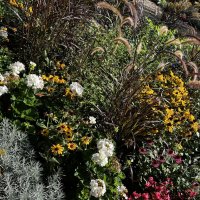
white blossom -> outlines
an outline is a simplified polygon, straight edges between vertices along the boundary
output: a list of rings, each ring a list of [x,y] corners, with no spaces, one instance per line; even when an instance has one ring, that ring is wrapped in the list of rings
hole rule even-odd
[[[30,62],[30,66],[35,67],[36,67],[36,63],[35,63],[31,61]]]
[[[105,138],[106,139],[100,139],[97,143],[97,147],[99,150],[104,151],[105,155],[109,157],[113,155],[114,150],[114,146],[112,142],[109,140]]]
[[[82,96],[83,91],[83,87],[77,82],[72,82],[70,85],[70,90],[71,90],[73,94],[80,96]]]
[[[91,192],[90,190],[90,195],[95,197],[98,198],[104,195],[106,191],[106,186],[104,181],[100,179],[95,179],[97,180],[91,180],[90,184],[90,188]]]
[[[1,73],[0,74],[0,80],[2,83],[5,79]]]
[[[92,160],[99,165],[103,167],[104,166],[108,163],[108,158],[104,152],[105,151],[100,150],[99,153],[96,153],[92,155]]]
[[[117,189],[120,195],[121,196],[125,199],[129,199],[128,198],[127,194],[128,192],[127,188],[123,185],[119,186],[118,185]]]
[[[0,96],[1,96],[6,93],[8,92],[8,90],[7,86],[0,86]]]
[[[19,75],[21,71],[25,70],[25,68],[24,64],[18,61],[12,64],[8,67],[11,71],[12,74],[16,76],[18,76]]]
[[[27,86],[32,88],[35,89],[43,89],[44,85],[44,83],[42,77],[38,76],[35,74],[30,74],[28,75],[27,76]]]
[[[92,124],[96,124],[96,118],[92,116],[90,116],[89,119],[90,120],[89,123]]]

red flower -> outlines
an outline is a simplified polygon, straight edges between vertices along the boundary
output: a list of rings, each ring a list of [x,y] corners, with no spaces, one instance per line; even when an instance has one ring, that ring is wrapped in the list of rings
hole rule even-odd
[[[154,194],[155,200],[161,200],[161,196],[160,192],[155,192]]]
[[[148,138],[147,143],[150,147],[153,143],[153,140],[149,139]]]
[[[169,149],[168,148],[167,152],[169,156],[174,156],[174,154],[173,150]]]
[[[165,160],[164,156],[160,155],[162,156],[159,156],[159,159],[160,163],[164,163],[165,161]]]
[[[177,164],[181,164],[182,162],[182,157],[178,155],[176,155],[173,157]]]
[[[155,182],[153,177],[149,177],[148,181],[152,184],[156,183]]]
[[[142,196],[144,200],[149,200],[149,194],[147,193],[143,193]]]
[[[139,149],[139,153],[144,155],[147,154],[147,149],[146,149],[142,147],[140,148]]]
[[[151,186],[151,184],[148,180],[145,184],[146,189],[147,188]]]
[[[135,199],[137,199],[141,197],[141,194],[136,192],[133,192],[132,195],[133,195]]]
[[[187,190],[186,191],[186,192],[189,196],[191,198],[195,197],[197,194],[196,192],[190,189],[189,189]]]
[[[157,160],[153,160],[152,162],[152,166],[156,168],[160,166],[160,162]]]

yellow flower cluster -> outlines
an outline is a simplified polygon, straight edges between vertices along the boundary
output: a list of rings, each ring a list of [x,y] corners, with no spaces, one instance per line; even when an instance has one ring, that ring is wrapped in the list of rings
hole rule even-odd
[[[64,123],[61,123],[57,128],[58,132],[64,134],[66,140],[69,142],[73,140],[73,135],[72,128],[68,125]]]
[[[63,70],[65,68],[65,64],[60,62],[61,61],[57,61],[56,66],[57,68]]]
[[[188,108],[190,104],[188,93],[187,89],[186,89],[183,81],[171,71],[169,75],[164,75],[160,73],[156,76],[156,81],[160,82],[160,86],[164,91],[162,95],[166,99],[168,103],[164,103],[164,113],[163,111],[164,117],[163,122],[165,126],[166,130],[173,134],[174,130],[178,130],[182,132],[184,131],[183,135],[188,135],[188,131],[190,136],[192,131],[197,132],[198,128],[198,122],[195,122],[195,116],[191,114],[189,109]]]
[[[66,81],[58,76],[48,75],[50,76],[42,75],[42,79],[45,81],[50,82],[61,84],[66,83]]]
[[[142,94],[151,95],[155,94],[154,93],[154,89],[153,91],[149,86],[150,85],[146,85],[142,91]]]
[[[9,2],[12,6],[23,9],[24,7],[23,3],[18,2],[15,0],[9,0]]]

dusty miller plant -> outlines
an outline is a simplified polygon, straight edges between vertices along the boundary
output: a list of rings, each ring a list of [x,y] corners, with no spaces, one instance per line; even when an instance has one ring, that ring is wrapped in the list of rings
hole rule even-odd
[[[1,185],[0,186],[0,200],[10,200],[16,199],[25,200],[29,199],[42,200],[64,199],[64,194],[62,190],[62,187],[59,173],[55,174],[51,177],[47,178],[48,182],[47,187],[42,181],[42,168],[39,162],[35,158],[34,151],[28,140],[27,134],[22,133],[5,118],[0,124],[0,165],[1,169],[0,178]]]

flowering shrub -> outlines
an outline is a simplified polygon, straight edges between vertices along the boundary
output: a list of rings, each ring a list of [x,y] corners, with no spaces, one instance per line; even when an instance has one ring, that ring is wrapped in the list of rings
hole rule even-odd
[[[145,184],[145,188],[143,193],[137,193],[135,190],[132,194],[128,199],[129,200],[137,199],[150,200],[165,200],[178,199],[182,199],[183,197],[183,196],[181,197],[180,193],[175,194],[175,195],[170,192],[170,190],[172,190],[174,186],[173,183],[170,178],[168,178],[163,182],[159,183],[155,181],[153,177],[149,177],[148,181]],[[197,194],[194,190],[190,189],[189,189],[184,192],[188,195],[185,195],[184,198],[186,199],[193,199]]]
[[[177,195],[180,193],[184,193],[190,187],[192,187],[192,184],[198,182],[199,176],[198,161],[195,156],[195,150],[199,149],[195,147],[190,149],[189,150],[188,145],[193,143],[192,141],[198,138],[197,136],[193,136],[193,140],[186,139],[181,142],[179,142],[169,137],[165,137],[165,139],[160,136],[156,139],[152,140],[150,139],[143,143],[142,147],[139,148],[138,151],[133,154],[133,163],[132,167],[134,174],[133,176],[136,181],[137,179],[141,188],[143,184],[147,184],[150,182],[146,182],[149,176],[153,175],[157,180],[161,180],[169,178],[173,181],[173,186],[169,190],[171,193],[171,199],[174,199],[176,197],[173,197],[174,193]],[[138,174],[138,169],[142,172]],[[195,196],[199,195],[198,191]]]
[[[5,24],[16,20],[21,34],[19,47],[11,43],[9,47],[15,56],[2,62],[0,81],[0,111],[2,117],[7,117],[27,133],[44,164],[45,177],[61,165],[64,174],[62,178],[68,198],[85,200],[98,198],[111,200],[126,199],[132,191],[139,191],[133,193],[130,198],[151,199],[167,199],[177,197],[181,198],[197,196],[197,192],[193,190],[193,183],[199,182],[198,156],[199,126],[198,116],[192,106],[194,99],[190,98],[192,93],[187,84],[188,80],[197,78],[198,69],[190,59],[190,51],[195,48],[187,44],[187,39],[175,38],[175,31],[171,31],[165,26],[156,26],[152,21],[147,19],[139,26],[138,16],[133,3],[125,1],[126,8],[130,10],[130,16],[120,12],[116,7],[105,2],[99,2],[96,7],[110,10],[117,14],[115,26],[106,27],[93,19],[83,26],[87,29],[82,31],[80,22],[74,32],[75,38],[84,38],[77,47],[72,38],[67,36],[67,27],[74,27],[76,23],[71,24],[66,15],[67,9],[58,2],[49,1],[49,9],[44,16],[40,9],[48,9],[42,1],[30,2],[12,1],[3,3],[6,9],[11,8],[11,12],[5,14],[10,17]],[[9,26],[8,38],[15,42],[19,35]],[[62,30],[59,34],[55,34],[54,26]],[[58,17],[62,17],[63,23],[53,17],[53,13]],[[70,38],[73,44],[70,48],[66,38]],[[164,182],[165,178],[171,177],[168,182]],[[25,43],[31,50],[24,48]],[[150,181],[149,176],[155,177]],[[16,51],[22,48],[23,52]],[[193,65],[194,77],[191,67]],[[44,32],[45,38],[41,38]],[[22,17],[22,22],[18,20]],[[192,148],[191,143],[195,144]]]

